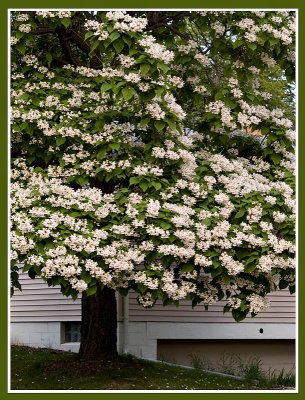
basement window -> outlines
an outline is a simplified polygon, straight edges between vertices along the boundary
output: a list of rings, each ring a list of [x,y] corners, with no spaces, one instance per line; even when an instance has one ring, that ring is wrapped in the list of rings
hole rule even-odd
[[[80,342],[81,334],[80,330],[81,326],[81,323],[79,322],[64,322],[63,325],[63,342],[66,343],[76,342]]]

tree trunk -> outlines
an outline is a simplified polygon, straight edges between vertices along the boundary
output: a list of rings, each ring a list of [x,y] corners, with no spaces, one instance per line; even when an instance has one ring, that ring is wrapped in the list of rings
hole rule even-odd
[[[117,356],[117,316],[115,291],[105,286],[103,289],[99,285],[95,295],[88,296],[83,292],[82,299],[82,311],[81,334],[81,341],[79,353],[82,358],[87,359],[110,359]]]

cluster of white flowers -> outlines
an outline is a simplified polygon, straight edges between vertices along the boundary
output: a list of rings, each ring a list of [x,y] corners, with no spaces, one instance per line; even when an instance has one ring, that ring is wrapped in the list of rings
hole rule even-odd
[[[220,36],[224,34],[226,29],[224,25],[218,21],[211,23],[211,28],[215,31],[216,35],[216,36]]]
[[[109,272],[105,272],[102,267],[99,266],[97,262],[91,259],[86,259],[85,264],[85,270],[89,272],[91,276],[95,277],[97,279],[105,285],[110,284],[112,280],[112,276]]]
[[[245,31],[244,36],[247,41],[252,42],[256,42],[258,39],[258,34],[261,32],[267,32],[275,38],[280,39],[284,45],[288,45],[292,43],[292,35],[295,30],[295,20],[291,18],[288,25],[288,29],[282,26],[279,30],[277,26],[282,19],[280,16],[275,16],[273,15],[270,19],[270,23],[257,24],[253,19],[249,18],[244,18],[236,24],[240,29]],[[276,27],[273,26],[276,25]]]
[[[23,22],[28,20],[29,18],[29,14],[18,14],[16,17],[16,21],[18,21]]]
[[[235,296],[247,289],[250,312],[255,313],[265,308],[262,286],[254,281],[262,273],[276,286],[279,272],[293,284],[294,254],[293,224],[295,209],[294,192],[287,182],[294,170],[294,158],[281,143],[281,138],[269,146],[281,159],[276,165],[258,156],[247,158],[240,156],[234,143],[220,154],[212,135],[247,127],[266,122],[279,128],[286,142],[295,140],[292,124],[281,109],[268,109],[270,94],[259,89],[260,69],[240,60],[234,60],[231,73],[220,82],[216,72],[212,71],[212,56],[201,42],[177,39],[178,57],[193,60],[192,69],[180,64],[172,69],[175,53],[164,43],[158,43],[154,37],[143,32],[147,25],[147,18],[136,18],[123,11],[108,11],[103,22],[86,20],[87,37],[100,40],[122,36],[130,52],[116,55],[100,69],[65,66],[61,76],[42,65],[35,54],[25,53],[20,62],[27,72],[15,72],[12,93],[12,119],[14,140],[21,142],[25,140],[33,147],[45,150],[47,168],[27,167],[28,155],[25,147],[19,159],[13,160],[12,177],[12,258],[38,268],[46,280],[61,276],[76,292],[87,290],[85,275],[90,276],[114,289],[136,287],[142,293],[137,300],[145,306],[152,306],[161,289],[163,294],[177,301],[190,295],[207,305],[216,303],[221,290],[234,296],[228,303],[229,308],[237,309],[246,302]],[[283,30],[277,13],[273,19],[266,13],[270,26],[256,21],[261,16],[256,13],[257,17],[240,19],[234,29],[249,42],[255,42],[262,31],[288,44],[294,21]],[[190,131],[187,124],[202,120],[202,108],[189,116],[174,97],[183,86],[188,83],[186,89],[202,95],[208,117],[220,127],[209,134]],[[266,100],[265,106],[244,101],[240,68],[251,72],[250,88],[256,96]],[[13,45],[23,38],[19,31],[30,32],[31,27],[25,14],[18,14]],[[37,12],[37,22],[47,23],[40,18],[68,18],[72,15],[50,11]],[[210,25],[213,38],[222,36],[230,26],[217,21]],[[216,100],[213,91],[213,83],[224,85],[229,99]],[[277,63],[268,53],[259,54],[258,61],[272,67]],[[131,101],[123,97],[125,87],[135,90]],[[247,257],[240,256],[241,249],[254,258],[248,269]],[[110,194],[94,187],[96,178],[100,181]],[[142,53],[144,68],[138,55]],[[282,227],[290,231],[286,236]],[[58,25],[67,22],[55,20]],[[145,74],[146,63],[150,65]],[[190,100],[186,99],[186,110]],[[127,44],[131,39],[133,46]]]
[[[145,50],[151,57],[162,61],[166,64],[169,64],[174,58],[174,52],[167,50],[165,46],[158,43],[156,41],[155,37],[151,36],[152,35],[148,35],[142,39],[137,42],[142,46],[143,46]]]
[[[151,174],[155,176],[162,176],[163,174],[163,169],[156,165],[150,164],[146,164],[146,163],[142,165],[138,165],[133,168],[133,173],[140,176],[144,176],[150,174]]]
[[[105,40],[108,38],[109,34],[109,32],[107,31],[104,23],[101,23],[97,21],[90,20],[86,20],[85,24],[84,25],[85,29],[89,31],[92,31],[95,36],[97,36],[98,40]]]
[[[43,18],[52,18],[56,17],[61,18],[70,18],[72,14],[72,12],[70,11],[36,11],[36,15]]]
[[[158,216],[159,212],[161,205],[160,207],[160,203],[158,200],[154,200],[150,199],[147,204],[147,208],[146,206],[147,211],[146,213],[147,217],[154,218],[155,218]]]
[[[221,263],[227,270],[229,275],[236,275],[243,271],[244,271],[244,266],[241,262],[234,260],[232,256],[231,256],[226,253],[222,253],[220,257],[219,258],[221,262]]]
[[[138,301],[143,307],[148,308],[153,306],[155,301],[152,298],[152,294],[149,292],[144,295],[139,295],[137,298]]]
[[[164,99],[166,102],[168,109],[177,116],[180,120],[184,119],[186,115],[182,108],[176,101],[175,97],[170,93],[166,93],[164,97]]]
[[[10,40],[10,44],[13,45],[17,44],[18,42],[18,38],[14,36],[11,36]]]
[[[247,219],[250,224],[256,223],[259,222],[262,216],[263,209],[262,208],[261,204],[257,204],[257,205],[253,207],[248,209]]]
[[[208,65],[209,64],[209,60],[208,56],[204,55],[206,54],[196,53],[198,54],[195,54],[194,58],[202,64],[204,65]]]
[[[148,112],[151,116],[153,118],[157,120],[161,120],[165,118],[165,112],[163,111],[158,103],[154,102],[155,103],[148,104],[147,103],[146,108]]]
[[[22,32],[27,33],[31,32],[32,26],[29,24],[23,24],[19,25],[19,31]]]
[[[267,309],[270,305],[270,303],[269,299],[268,299],[256,294],[252,294],[248,296],[247,297],[246,299],[249,303],[249,311],[250,313],[254,313],[256,314]]]
[[[125,12],[127,11],[110,11],[106,13],[106,16],[109,21],[115,21],[114,25],[114,29],[117,29],[118,31],[129,32],[127,31],[136,32],[141,32],[146,28],[148,21],[146,17],[133,17]]]
[[[35,247],[35,242],[31,239],[29,239],[25,236],[17,234],[14,232],[12,232],[10,237],[12,249],[21,254],[27,254],[29,251]]]
[[[275,222],[280,223],[284,222],[286,218],[286,215],[283,213],[276,211],[274,212],[273,213],[273,217]]]
[[[232,115],[231,114],[231,109],[227,106],[226,106],[224,102],[220,100],[216,100],[215,102],[210,102],[206,107],[206,111],[215,114],[220,114],[221,118],[222,125],[231,129],[235,129],[236,127],[236,123],[232,121],[233,119]]]
[[[136,60],[132,57],[123,54],[119,54],[121,55],[118,55],[118,59],[122,66],[126,68],[128,68],[135,64]]]
[[[212,260],[208,257],[198,254],[196,254],[195,257],[194,261],[195,265],[198,265],[203,267],[207,267],[212,265]]]
[[[227,305],[233,309],[238,309],[241,305],[241,299],[235,297],[233,298],[234,297],[230,298],[227,302]]]

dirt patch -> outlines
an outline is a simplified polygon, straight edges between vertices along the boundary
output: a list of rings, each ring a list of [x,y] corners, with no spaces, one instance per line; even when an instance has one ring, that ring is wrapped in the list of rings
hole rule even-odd
[[[101,373],[112,371],[117,371],[124,370],[132,368],[134,370],[143,368],[143,364],[135,361],[129,360],[122,360],[119,358],[111,360],[85,360],[81,359],[71,360],[53,360],[45,362],[43,366],[43,372],[48,373],[59,373],[67,375],[81,376],[98,375]]]

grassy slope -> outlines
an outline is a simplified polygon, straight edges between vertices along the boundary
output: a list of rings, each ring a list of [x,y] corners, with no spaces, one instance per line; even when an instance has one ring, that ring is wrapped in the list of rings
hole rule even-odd
[[[211,375],[198,370],[193,370],[170,366],[160,363],[148,362],[128,356],[119,358],[113,362],[93,361],[83,361],[75,354],[46,349],[36,349],[19,346],[13,346],[11,356],[11,389],[16,390],[115,390],[175,390],[217,390],[221,389],[228,390],[263,389],[252,384]]]

